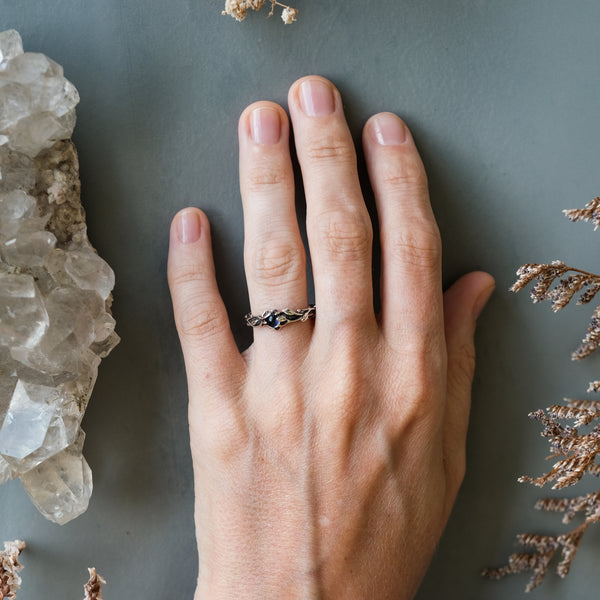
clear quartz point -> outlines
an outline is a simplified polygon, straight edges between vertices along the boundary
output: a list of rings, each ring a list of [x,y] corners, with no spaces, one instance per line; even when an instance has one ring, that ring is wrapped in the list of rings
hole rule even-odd
[[[25,383],[19,380],[14,390],[2,425],[0,429],[0,452],[5,459],[10,458],[22,459],[42,446],[47,433],[50,422],[56,410],[54,398],[57,394],[54,389]]]
[[[61,525],[66,523],[80,515],[87,510],[93,487],[91,470],[82,453],[83,444],[85,435],[81,429],[76,441],[71,445],[21,476],[21,480],[25,489],[40,512],[47,518]]]
[[[80,99],[76,89],[64,76],[62,67],[42,54],[24,53],[18,32],[11,30],[0,33],[0,484],[11,478],[20,478],[32,501],[45,517],[62,525],[86,511],[92,490],[92,473],[82,454],[85,435],[80,425],[94,387],[100,362],[119,342],[110,308],[115,277],[109,265],[98,255],[88,240],[84,214],[79,195],[78,157],[70,139],[75,123],[75,107]]]
[[[0,345],[19,347],[31,349],[40,341],[48,327],[49,320],[43,300],[31,275],[25,274],[14,274],[0,273]]]
[[[17,31],[13,30],[8,30],[0,33],[0,64],[5,62],[23,53],[23,47],[21,37]]]
[[[0,456],[0,485],[8,481],[11,477],[10,470],[10,466],[7,461]]]

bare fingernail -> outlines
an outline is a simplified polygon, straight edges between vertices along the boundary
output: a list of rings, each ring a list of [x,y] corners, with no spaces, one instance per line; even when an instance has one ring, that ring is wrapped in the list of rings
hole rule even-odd
[[[182,212],[177,216],[176,227],[177,236],[180,243],[187,244],[194,243],[200,238],[201,230],[201,220],[197,210],[187,210]]]
[[[400,119],[394,115],[389,113],[382,113],[374,116],[372,123],[372,130],[376,140],[380,145],[391,146],[403,144],[407,138],[407,132],[406,127]]]
[[[484,290],[479,296],[475,302],[473,309],[473,314],[475,319],[478,319],[489,299],[495,288],[495,283]]]
[[[250,121],[250,129],[252,138],[255,143],[265,145],[273,145],[280,141],[281,135],[281,124],[279,112],[272,108],[264,107],[255,109],[251,114]]]
[[[301,107],[304,113],[309,116],[326,116],[333,113],[335,109],[335,100],[331,86],[319,79],[311,80],[310,79],[303,82],[300,87],[299,96]]]

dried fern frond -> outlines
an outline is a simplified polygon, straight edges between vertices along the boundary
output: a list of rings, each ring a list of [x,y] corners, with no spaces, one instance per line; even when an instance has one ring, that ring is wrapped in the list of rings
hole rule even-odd
[[[18,561],[18,557],[20,553],[26,546],[24,542],[16,539],[14,542],[4,542],[4,551],[0,552],[0,600],[16,600],[17,596],[17,590],[20,589],[21,582],[21,578],[19,574],[23,567]]]
[[[595,224],[594,231],[600,226],[600,197],[596,197],[591,201],[582,209],[573,209],[563,210],[563,212],[572,222],[583,221],[591,221]]]
[[[85,596],[83,600],[102,600],[102,585],[106,585],[106,581],[96,572],[95,568],[91,567],[93,568],[88,568],[90,578],[84,587]]]

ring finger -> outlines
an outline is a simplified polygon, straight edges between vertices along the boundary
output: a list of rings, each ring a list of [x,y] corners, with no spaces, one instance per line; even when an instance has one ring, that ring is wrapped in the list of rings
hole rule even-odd
[[[240,117],[239,128],[240,163],[240,181],[244,215],[245,242],[244,253],[245,266],[252,314],[260,314],[269,309],[303,308],[307,305],[306,260],[295,211],[294,194],[294,181],[289,148],[289,122],[283,109],[275,103],[259,102],[248,107]],[[294,338],[308,331],[308,327],[290,327],[282,338],[280,331],[276,337],[280,340]],[[255,329],[255,339],[273,335],[269,328],[259,327]]]

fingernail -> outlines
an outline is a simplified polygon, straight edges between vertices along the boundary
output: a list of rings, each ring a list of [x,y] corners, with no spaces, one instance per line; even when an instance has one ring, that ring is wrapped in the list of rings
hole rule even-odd
[[[372,123],[373,131],[377,142],[381,145],[388,146],[401,145],[406,141],[407,137],[406,127],[400,119],[392,114],[383,113],[375,116]]]
[[[320,80],[306,80],[300,85],[299,96],[301,107],[304,113],[309,116],[325,116],[334,112],[335,108],[335,101],[333,91],[329,85]]]
[[[482,292],[475,302],[473,309],[473,315],[475,319],[478,319],[489,299],[495,288],[495,285],[491,285]]]
[[[281,133],[281,125],[279,112],[271,108],[264,107],[255,109],[251,114],[250,125],[251,136],[255,143],[265,145],[273,145],[280,141]]]
[[[188,210],[180,213],[177,218],[176,227],[177,236],[180,242],[184,244],[188,244],[196,242],[200,238],[201,230],[201,221],[198,212],[194,210]]]

